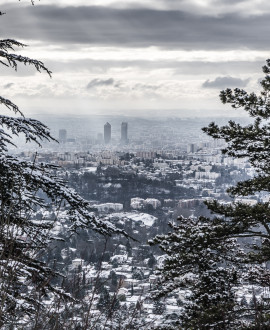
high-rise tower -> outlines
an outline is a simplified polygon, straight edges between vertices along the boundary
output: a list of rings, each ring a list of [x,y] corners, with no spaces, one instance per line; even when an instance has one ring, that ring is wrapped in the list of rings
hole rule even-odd
[[[67,138],[67,133],[66,129],[60,129],[59,132],[59,142],[65,143]]]
[[[105,144],[106,144],[110,143],[111,139],[111,125],[107,122],[104,126],[104,140]]]
[[[121,127],[121,143],[123,144],[127,144],[128,142],[128,123],[126,122],[122,122]]]

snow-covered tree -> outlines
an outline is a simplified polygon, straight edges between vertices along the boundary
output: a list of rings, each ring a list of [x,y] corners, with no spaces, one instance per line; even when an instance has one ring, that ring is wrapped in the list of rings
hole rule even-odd
[[[31,142],[41,146],[43,140],[55,141],[46,126],[37,120],[25,117],[18,107],[11,101],[4,97],[0,96],[0,106],[10,110],[11,116],[0,115],[0,326],[26,321],[39,309],[43,307],[42,302],[42,297],[53,294],[63,298],[69,298],[64,292],[51,284],[51,279],[57,275],[57,269],[50,268],[44,263],[40,261],[39,254],[55,238],[50,233],[56,219],[49,221],[36,220],[35,213],[39,208],[53,208],[57,211],[65,203],[65,220],[69,226],[70,232],[75,232],[79,228],[90,228],[104,235],[120,232],[110,223],[99,219],[95,217],[88,203],[75,192],[67,187],[63,179],[57,176],[57,167],[49,164],[25,161],[8,153],[8,148],[15,145],[13,137],[17,135],[24,137],[26,142]],[[18,65],[30,65],[35,67],[37,71],[46,73],[51,77],[51,73],[41,61],[16,54],[14,49],[25,47],[25,45],[13,39],[2,39],[0,43],[0,64],[16,70]]]
[[[165,235],[157,235],[149,244],[159,244],[160,248],[165,252],[165,258],[162,264],[156,272],[159,277],[159,281],[152,291],[152,297],[157,300],[171,293],[178,293],[181,288],[186,294],[186,298],[183,305],[184,311],[180,316],[182,326],[189,328],[212,327],[216,326],[221,322],[228,327],[231,323],[232,317],[229,312],[237,303],[233,287],[239,283],[237,271],[232,267],[232,262],[237,260],[237,255],[241,257],[238,247],[234,239],[221,240],[224,231],[220,231],[220,221],[211,222],[206,218],[202,217],[198,219],[192,219],[180,218],[177,225],[170,223],[172,231]]]
[[[160,300],[155,300],[153,304],[153,306],[152,313],[157,315],[161,315],[165,313],[166,309],[166,303],[164,301]]]
[[[222,150],[223,154],[237,158],[245,158],[254,169],[255,173],[254,177],[248,180],[237,183],[236,187],[231,187],[228,192],[232,199],[231,203],[224,204],[217,201],[209,201],[205,204],[215,215],[211,219],[202,217],[198,219],[180,219],[178,226],[171,224],[172,231],[168,235],[158,236],[151,243],[158,244],[165,253],[164,262],[159,271],[161,278],[162,290],[158,292],[153,291],[154,296],[159,297],[182,288],[190,291],[185,310],[182,314],[182,323],[185,328],[221,329],[245,327],[250,329],[269,328],[270,307],[267,300],[261,299],[259,304],[254,304],[248,308],[245,304],[241,304],[241,288],[243,284],[257,285],[259,288],[270,287],[270,271],[267,266],[270,259],[270,210],[269,206],[270,176],[270,59],[262,69],[266,75],[261,82],[262,90],[261,94],[249,93],[241,89],[227,89],[219,94],[223,104],[230,104],[234,109],[243,108],[254,121],[245,126],[230,120],[227,125],[220,127],[214,122],[202,130],[215,139],[224,139],[227,143],[226,147]],[[244,197],[255,197],[259,200],[254,206],[244,202]],[[234,200],[239,197],[242,202]]]

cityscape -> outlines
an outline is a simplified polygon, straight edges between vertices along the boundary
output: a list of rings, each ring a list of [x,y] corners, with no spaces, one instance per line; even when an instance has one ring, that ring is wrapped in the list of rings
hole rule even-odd
[[[92,0],[67,0],[17,1],[3,0],[1,7],[0,72],[1,76],[0,117],[0,329],[7,330],[270,330],[270,65],[267,28],[270,16],[270,6],[266,0],[136,0]]]
[[[130,122],[111,117],[111,122],[118,121],[118,125],[111,125],[108,121],[98,126],[95,132],[91,131],[92,137],[82,136],[82,130],[60,128],[55,121],[52,129],[58,133],[58,142],[50,145],[44,144],[43,149],[23,150],[14,149],[23,160],[58,165],[58,176],[65,178],[69,185],[88,200],[100,219],[108,219],[131,235],[138,243],[119,237],[109,239],[110,250],[106,250],[106,257],[97,272],[95,264],[98,260],[98,252],[104,246],[99,237],[93,237],[91,231],[65,244],[55,243],[51,246],[53,254],[62,265],[62,271],[78,276],[84,275],[92,283],[99,275],[101,280],[108,284],[105,291],[112,295],[116,287],[117,281],[122,280],[118,294],[129,308],[139,301],[145,317],[155,326],[164,322],[164,316],[180,312],[178,307],[185,303],[185,290],[159,302],[159,308],[155,312],[155,303],[147,298],[151,288],[158,279],[153,270],[162,258],[162,252],[146,244],[157,235],[168,232],[168,221],[177,222],[179,216],[195,218],[202,215],[211,216],[203,202],[214,199],[223,204],[231,203],[232,199],[226,192],[229,187],[242,180],[251,178],[256,174],[246,158],[236,159],[222,154],[222,148],[226,147],[225,140],[215,140],[208,137],[201,131],[201,125],[209,123],[207,119],[188,118],[183,120],[173,118],[166,121],[154,121],[137,118]],[[268,200],[268,194],[262,192],[252,197],[236,198],[233,202],[240,202],[246,205],[254,205]],[[65,222],[60,221],[64,214],[59,217],[54,234],[66,235]],[[252,300],[252,288],[246,285],[237,293],[242,297]],[[54,211],[50,212],[40,209],[37,215],[45,220],[51,218]],[[129,130],[131,123],[139,126]],[[88,249],[88,240],[91,240],[91,250]],[[218,119],[221,123],[226,122],[226,118]],[[240,118],[240,122],[246,123],[246,119]],[[157,317],[159,309],[163,316]],[[94,122],[95,118],[89,118],[89,122]],[[103,129],[103,134],[98,130]]]
[[[201,131],[201,120],[189,119],[185,120],[181,130],[177,133],[169,123],[175,123],[175,119],[171,119],[162,127],[161,123],[147,121],[146,131],[142,130],[133,135],[129,131],[129,123],[120,121],[120,125],[116,126],[114,134],[118,138],[112,138],[112,126],[107,122],[103,125],[104,135],[98,131],[95,138],[84,144],[85,139],[78,141],[67,136],[75,134],[63,128],[59,129],[59,144],[55,144],[55,150],[19,152],[22,159],[43,163],[48,163],[59,166],[58,175],[68,181],[68,184],[89,201],[99,217],[109,219],[129,233],[138,243],[118,237],[110,239],[110,249],[106,251],[106,259],[102,262],[100,278],[108,284],[108,293],[113,294],[117,280],[121,279],[122,283],[118,293],[128,306],[139,301],[143,310],[143,316],[156,325],[164,321],[162,317],[157,317],[153,302],[147,298],[150,289],[158,279],[153,271],[162,256],[159,250],[146,245],[155,235],[169,232],[168,221],[177,222],[178,216],[195,217],[200,215],[211,216],[204,204],[205,200],[215,199],[224,204],[230,203],[231,199],[226,192],[229,187],[244,179],[252,178],[255,174],[247,159],[234,159],[222,154],[222,150],[226,145],[225,141],[210,139]],[[85,275],[89,281],[94,281],[98,274],[94,267],[98,253],[103,246],[100,242],[100,238],[94,238],[90,232],[65,245],[58,243],[53,245],[53,249],[57,249],[57,260],[63,264],[62,271],[70,270],[70,274]],[[181,305],[185,303],[185,289],[159,303],[163,315],[178,312]],[[261,193],[255,196],[235,199],[235,201],[251,205],[269,200],[268,194]],[[238,291],[241,298],[252,299],[252,288],[247,286]],[[66,235],[65,224],[59,217],[54,234]],[[39,216],[45,219],[51,218],[52,214],[39,210]],[[89,251],[87,243],[91,239],[91,248]],[[91,251],[95,251],[94,256]]]

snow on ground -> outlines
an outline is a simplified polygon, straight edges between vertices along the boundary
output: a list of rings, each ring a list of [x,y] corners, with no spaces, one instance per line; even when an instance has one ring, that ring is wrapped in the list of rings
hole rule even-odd
[[[135,303],[139,300],[140,301],[141,300],[141,296],[134,295],[130,297],[127,297],[126,301],[129,303]]]
[[[90,172],[95,173],[97,169],[97,167],[86,167],[83,169],[87,172]]]
[[[126,218],[135,221],[139,221],[143,222],[144,225],[150,227],[152,226],[157,218],[149,214],[144,213],[130,212],[122,212],[120,213],[115,213],[111,214],[111,217],[117,217],[121,219]]]

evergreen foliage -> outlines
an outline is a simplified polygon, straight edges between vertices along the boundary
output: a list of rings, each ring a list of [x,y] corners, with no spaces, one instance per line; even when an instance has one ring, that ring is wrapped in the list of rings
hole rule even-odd
[[[241,290],[243,286],[253,285],[257,287],[259,292],[263,292],[263,288],[269,288],[270,271],[267,266],[270,259],[270,214],[269,201],[264,201],[260,198],[261,194],[269,197],[270,183],[270,59],[262,69],[266,76],[261,82],[262,92],[258,95],[237,88],[233,90],[227,89],[220,93],[220,99],[225,104],[230,104],[234,109],[243,108],[254,121],[245,126],[230,120],[227,125],[219,127],[215,122],[202,130],[215,139],[224,139],[227,144],[222,153],[235,158],[245,158],[255,170],[254,178],[240,182],[227,190],[231,198],[231,203],[220,203],[216,201],[207,201],[206,205],[215,214],[212,218],[201,217],[197,219],[191,219],[179,218],[179,225],[169,224],[172,230],[169,234],[156,236],[149,244],[158,244],[165,253],[164,261],[158,272],[160,276],[160,282],[153,294],[156,299],[182,289],[190,292],[181,315],[181,323],[184,329],[269,329],[270,307],[267,299],[255,297],[249,305],[243,300]],[[259,200],[254,206],[245,202],[245,197],[255,197]],[[241,202],[234,200],[240,198]],[[158,290],[161,284],[162,289]]]
[[[57,167],[50,164],[24,161],[10,154],[7,149],[15,144],[13,139],[14,135],[24,137],[26,142],[31,142],[41,146],[43,140],[55,141],[46,126],[37,120],[26,118],[17,106],[9,100],[1,96],[0,104],[10,110],[13,115],[9,116],[1,115],[0,120],[0,265],[0,327],[4,325],[12,325],[25,321],[38,310],[44,307],[41,299],[52,293],[60,297],[72,299],[64,291],[51,284],[51,279],[58,275],[57,270],[49,267],[45,263],[40,261],[39,255],[55,237],[50,233],[56,220],[67,222],[71,233],[81,228],[90,228],[106,236],[116,232],[121,232],[110,223],[96,218],[93,213],[88,202],[82,198],[73,190],[68,188],[63,180],[57,176]],[[2,39],[0,43],[0,64],[16,70],[18,65],[30,65],[35,67],[37,71],[46,73],[51,77],[51,73],[42,62],[13,53],[17,47],[25,47],[25,45],[13,39]],[[50,221],[37,220],[36,213],[40,207],[55,210],[56,217]],[[65,219],[57,219],[58,212],[65,203]]]
[[[105,287],[104,286],[99,296],[99,300],[97,304],[97,307],[101,312],[108,313],[109,310],[111,305],[111,298],[107,288]]]
[[[155,300],[153,304],[153,311],[152,309],[153,314],[162,315],[166,310],[166,305],[163,301],[159,300]]]

